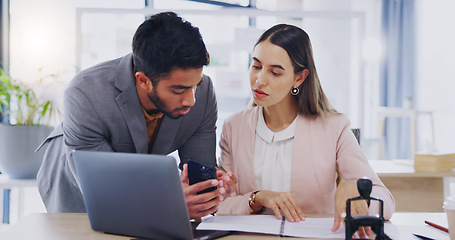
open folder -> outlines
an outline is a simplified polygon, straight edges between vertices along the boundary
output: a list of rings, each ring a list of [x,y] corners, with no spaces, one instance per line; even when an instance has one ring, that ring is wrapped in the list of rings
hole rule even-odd
[[[284,219],[278,219],[273,215],[253,215],[231,216],[222,216],[218,215],[203,220],[196,229],[201,230],[218,230],[233,231],[250,232],[276,235],[297,237],[320,238],[341,239],[345,239],[345,230],[343,226],[335,232],[331,232],[334,220],[333,218],[307,218],[303,221],[292,223]]]

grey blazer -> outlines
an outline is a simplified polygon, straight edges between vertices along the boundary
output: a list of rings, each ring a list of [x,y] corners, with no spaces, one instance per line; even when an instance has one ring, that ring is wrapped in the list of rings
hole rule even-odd
[[[39,191],[48,212],[86,212],[80,190],[77,181],[77,176],[70,154],[72,150],[108,151],[138,153],[147,153],[147,133],[145,120],[137,93],[135,80],[133,74],[132,53],[121,58],[99,64],[78,73],[70,83],[64,94],[64,116],[63,121],[49,136],[38,149],[45,146],[45,153],[42,165],[38,173],[37,178]],[[175,119],[164,116],[161,122],[153,147],[149,153],[154,154],[168,154],[177,150],[181,160],[180,167],[189,159],[196,159],[211,165],[216,165],[215,151],[216,147],[216,132],[217,108],[216,99],[211,79],[204,75],[201,83],[198,87],[196,93],[196,103],[185,116]]]

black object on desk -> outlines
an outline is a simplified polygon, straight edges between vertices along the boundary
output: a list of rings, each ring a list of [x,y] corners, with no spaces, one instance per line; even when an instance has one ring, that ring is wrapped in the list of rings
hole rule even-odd
[[[416,234],[412,234],[415,236],[419,238],[419,239],[430,240],[436,240],[432,238],[431,238]]]
[[[376,234],[375,240],[382,240],[386,239],[384,232],[383,202],[382,200],[370,196],[372,189],[372,181],[369,179],[357,179],[357,185],[360,196],[353,198],[347,200],[346,207],[346,213],[345,222],[346,224],[345,239],[350,240],[352,239],[353,234],[357,231],[359,227],[371,227],[372,231]],[[364,216],[351,216],[351,202],[354,201],[366,201],[379,201],[379,216],[372,216],[368,215]]]

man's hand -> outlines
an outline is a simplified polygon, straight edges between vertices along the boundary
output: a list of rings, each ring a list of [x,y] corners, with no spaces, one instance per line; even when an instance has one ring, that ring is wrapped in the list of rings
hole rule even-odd
[[[297,222],[305,220],[306,216],[301,209],[290,192],[277,192],[262,190],[256,193],[256,200],[255,202],[259,205],[272,209],[278,219],[282,218],[280,211],[285,215],[286,219],[290,222]]]
[[[181,179],[190,218],[200,218],[204,216],[208,215],[217,211],[221,198],[220,189],[218,188],[214,191],[201,194],[198,195],[197,193],[208,188],[216,186],[219,184],[219,181],[214,179],[201,182],[191,185],[189,185],[188,173],[188,169],[187,164],[183,164],[183,170],[181,174]]]
[[[217,171],[217,178],[219,182],[220,193],[222,194],[221,199],[221,201],[230,196],[236,189],[237,179],[234,174],[230,171],[226,173],[222,170],[216,167]]]
[[[344,225],[345,223],[344,219],[346,215],[346,203],[347,199],[357,197],[360,195],[357,188],[357,182],[351,181],[345,181],[347,182],[342,182],[338,185],[337,190],[335,196],[335,211],[334,224],[332,230],[333,232],[338,230],[342,221]],[[362,200],[356,201],[351,201],[351,215],[355,216],[364,215],[368,215],[368,206],[367,202]],[[371,227],[360,227],[357,232],[360,238],[366,238],[370,235],[371,231]]]

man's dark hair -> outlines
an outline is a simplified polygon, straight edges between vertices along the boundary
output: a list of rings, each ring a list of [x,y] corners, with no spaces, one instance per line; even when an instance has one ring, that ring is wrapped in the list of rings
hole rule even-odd
[[[191,23],[183,19],[173,12],[164,12],[152,16],[141,24],[134,35],[132,46],[133,50],[133,60],[135,65],[136,71],[141,71],[155,83],[159,78],[166,77],[174,68],[186,69],[202,67],[209,64],[209,56],[198,28],[191,25]]]

